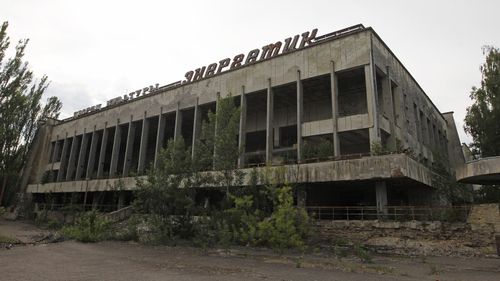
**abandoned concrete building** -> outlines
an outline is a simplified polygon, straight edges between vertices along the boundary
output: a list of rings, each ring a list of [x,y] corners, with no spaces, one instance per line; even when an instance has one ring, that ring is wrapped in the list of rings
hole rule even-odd
[[[142,175],[155,165],[159,151],[172,139],[182,136],[188,146],[192,147],[199,136],[201,123],[217,106],[217,97],[231,95],[241,110],[238,140],[244,151],[238,161],[238,168],[246,170],[268,164],[287,168],[288,181],[303,187],[298,200],[307,206],[375,206],[379,209],[389,206],[437,204],[432,167],[436,161],[442,161],[451,171],[464,160],[452,112],[441,113],[408,71],[372,28],[358,25],[317,37],[315,30],[263,47],[259,60],[259,48],[249,52],[245,62],[243,54],[220,62],[187,73],[185,80],[163,86],[150,87],[109,101],[105,107],[95,106],[64,120],[49,120],[40,128],[25,171],[25,191],[33,195],[34,202],[45,203],[48,193],[55,204],[75,203],[88,205],[129,204],[136,186],[135,176]],[[318,155],[313,151],[326,142],[332,148],[329,155]],[[208,189],[200,188],[200,196],[209,194]],[[114,189],[120,181],[120,190]]]

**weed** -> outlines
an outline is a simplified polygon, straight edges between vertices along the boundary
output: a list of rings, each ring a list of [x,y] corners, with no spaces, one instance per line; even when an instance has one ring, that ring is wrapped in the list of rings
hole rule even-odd
[[[82,242],[95,242],[103,240],[110,237],[110,228],[111,224],[106,218],[101,216],[97,211],[93,210],[94,211],[87,212],[78,217],[73,225],[63,227],[62,231],[64,235],[70,238],[75,239]]]
[[[362,247],[360,243],[355,243],[354,246],[353,251],[354,249],[354,254],[364,262],[367,263],[372,263],[372,257],[368,251]]]

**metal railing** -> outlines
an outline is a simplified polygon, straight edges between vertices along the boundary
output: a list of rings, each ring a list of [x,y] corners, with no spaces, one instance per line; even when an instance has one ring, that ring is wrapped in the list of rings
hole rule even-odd
[[[387,206],[378,210],[376,206],[308,206],[306,209],[310,217],[317,220],[375,220],[398,221],[440,221],[453,222],[466,221],[472,206],[464,205],[466,206]]]

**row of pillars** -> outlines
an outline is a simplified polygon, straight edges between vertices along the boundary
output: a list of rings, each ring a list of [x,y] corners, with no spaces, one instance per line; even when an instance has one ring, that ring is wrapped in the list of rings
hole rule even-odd
[[[80,180],[85,171],[85,178],[90,179],[94,170],[95,157],[98,157],[97,178],[103,178],[107,141],[109,133],[107,122],[102,131],[97,131],[95,125],[90,138],[85,131],[80,139],[76,134],[71,138],[66,135],[62,147],[60,169],[57,181],[70,181],[76,166],[75,180]],[[369,129],[370,142],[380,141],[380,135],[377,108],[377,93],[374,64],[364,65],[368,114],[372,121],[373,126]],[[266,126],[266,162],[271,163],[273,152],[273,127],[274,105],[273,90],[271,86],[271,79],[268,79],[266,111],[267,115]],[[332,60],[330,75],[332,102],[333,136],[334,156],[340,156],[340,149],[337,125],[338,109],[338,85],[335,70],[335,64]],[[296,82],[297,114],[297,159],[300,164],[302,158],[302,146],[303,100],[303,89],[300,70],[298,70]],[[125,152],[125,156],[122,177],[129,176],[132,160],[132,156],[135,138],[135,124],[131,115],[129,123]],[[146,161],[146,153],[149,129],[149,122],[145,111],[142,121],[142,130],[139,149],[139,158],[136,172],[140,174],[144,172]],[[116,177],[122,134],[119,120],[117,120],[115,128],[110,167],[109,178]],[[240,97],[241,113],[239,131],[239,144],[243,150],[246,139],[247,96],[243,85]],[[163,147],[166,118],[161,107],[158,117],[158,128],[155,151],[154,163],[155,167],[158,160],[159,151]],[[194,108],[194,117],[192,147],[194,153],[195,142],[199,136],[201,127],[201,110],[197,99]],[[182,111],[177,103],[174,132],[174,140],[181,136],[182,120]],[[244,167],[246,154],[242,153],[238,160],[238,168]],[[59,143],[57,137],[55,147],[53,151],[52,159],[59,154]],[[102,133],[100,153],[96,155],[99,136]],[[90,140],[90,150],[87,163],[85,163],[87,147]],[[391,127],[393,131],[395,113],[391,112]],[[80,150],[77,151],[78,141],[81,141]],[[388,84],[390,89],[390,78]]]

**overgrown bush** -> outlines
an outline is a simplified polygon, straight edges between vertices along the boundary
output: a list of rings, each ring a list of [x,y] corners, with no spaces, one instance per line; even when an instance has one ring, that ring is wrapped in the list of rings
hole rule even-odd
[[[370,151],[372,156],[377,156],[389,154],[390,152],[388,148],[380,142],[377,142],[375,141],[371,143]]]
[[[265,219],[258,224],[258,228],[259,242],[281,252],[285,249],[290,248],[301,248],[305,247],[305,243],[309,233],[309,219],[307,213],[302,209],[298,209],[293,206],[293,198],[291,189],[289,186],[285,186],[277,190],[277,204],[271,216]]]
[[[113,227],[112,233],[110,239],[114,240],[123,241],[138,241],[139,237],[138,228],[142,221],[143,221],[141,217],[137,215],[132,215],[128,220]]]
[[[64,235],[69,238],[77,240],[81,242],[96,242],[104,240],[110,237],[111,224],[109,220],[104,217],[99,213],[94,210],[82,214],[76,219],[74,224],[67,226],[63,227],[62,231]]]
[[[322,158],[333,156],[334,151],[333,143],[331,139],[324,137],[318,138],[312,138],[303,142],[302,150],[302,154],[305,159]]]

